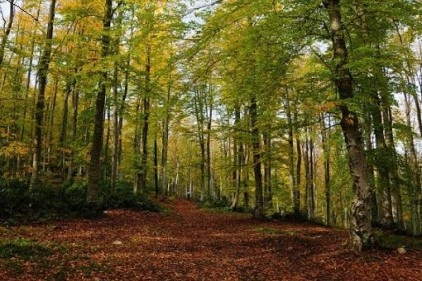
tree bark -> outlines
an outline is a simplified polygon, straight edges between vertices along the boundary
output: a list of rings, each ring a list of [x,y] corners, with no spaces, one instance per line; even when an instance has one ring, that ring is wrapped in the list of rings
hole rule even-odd
[[[253,167],[255,183],[255,204],[254,217],[259,219],[265,217],[264,212],[264,207],[263,188],[262,184],[261,155],[260,134],[258,124],[258,107],[255,95],[251,98],[249,111],[250,115],[252,144],[253,162]]]
[[[103,142],[104,128],[104,120],[105,104],[107,88],[108,73],[107,69],[103,69],[100,74],[98,89],[95,105],[94,130],[91,151],[91,156],[88,173],[87,198],[87,203],[96,208],[98,204],[98,193],[100,188],[102,172],[101,174],[101,154]],[[109,34],[112,20],[113,13],[112,0],[105,0],[105,11],[103,19],[103,34],[101,38],[101,58],[104,59],[110,55],[110,45],[111,39]]]
[[[54,23],[56,3],[56,0],[51,0],[50,5],[47,29],[46,40],[42,55],[40,58],[37,76],[38,80],[38,92],[36,105],[35,110],[35,128],[34,147],[31,179],[30,182],[30,189],[35,188],[38,184],[38,177],[39,171],[42,152],[42,137],[43,131],[42,129],[44,116],[45,104],[45,95],[47,83],[47,79],[51,58]]]
[[[324,160],[324,178],[325,194],[326,210],[325,214],[326,220],[326,226],[332,226],[331,207],[331,166],[330,162],[331,158],[331,153],[330,146],[328,142],[330,135],[331,120],[328,114],[328,127],[326,124],[326,118],[324,114],[321,114],[321,137]]]
[[[349,169],[353,180],[354,194],[354,198],[351,207],[350,230],[350,241],[352,247],[357,253],[372,246],[374,242],[371,223],[371,189],[368,180],[366,166],[366,161],[357,114],[351,111],[344,102],[339,106],[342,114],[341,121],[341,125],[346,145],[349,158]],[[338,92],[341,101],[345,101],[354,97],[354,92],[352,79],[352,75],[347,66],[348,60],[348,50],[346,45],[340,6],[340,0],[324,0],[324,4],[328,14],[329,20],[329,28],[332,36],[333,58],[335,63],[334,82]]]

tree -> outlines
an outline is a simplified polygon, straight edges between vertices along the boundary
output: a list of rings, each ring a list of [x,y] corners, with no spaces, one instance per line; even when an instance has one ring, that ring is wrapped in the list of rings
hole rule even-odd
[[[87,198],[87,203],[93,205],[94,209],[98,202],[98,194],[101,182],[101,157],[104,129],[104,116],[106,95],[107,91],[108,69],[104,68],[100,72],[98,84],[98,90],[96,96],[95,107],[94,128],[92,144],[90,156],[90,161],[88,173]],[[113,17],[113,0],[105,0],[104,12],[102,25],[103,31],[101,38],[101,59],[105,60],[111,53],[111,41],[110,30]]]
[[[364,154],[362,139],[357,113],[352,111],[344,101],[354,98],[353,80],[352,75],[347,65],[349,60],[348,53],[348,49],[346,45],[346,37],[342,17],[340,0],[330,0],[324,1],[324,5],[329,18],[328,24],[331,36],[333,57],[335,68],[333,75],[333,79],[341,102],[340,108],[342,116],[341,119],[341,124],[349,157],[350,172],[352,176],[355,195],[351,208],[351,241],[353,249],[358,252],[364,249],[371,247],[374,242],[371,222],[371,190],[368,179],[366,167],[366,158]]]
[[[42,145],[43,133],[42,129],[44,120],[45,100],[45,94],[47,83],[47,77],[49,73],[49,67],[51,59],[53,34],[55,13],[56,5],[56,0],[51,0],[50,5],[47,28],[46,37],[46,41],[44,46],[42,55],[39,62],[37,75],[38,81],[38,92],[35,113],[35,128],[34,149],[33,158],[32,173],[30,185],[30,188],[35,188],[38,183],[38,176],[40,168],[41,155],[42,151]]]

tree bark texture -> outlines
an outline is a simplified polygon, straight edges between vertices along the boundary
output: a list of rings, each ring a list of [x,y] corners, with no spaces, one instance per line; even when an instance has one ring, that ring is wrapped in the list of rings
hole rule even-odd
[[[371,223],[371,190],[367,176],[366,163],[362,140],[357,114],[351,111],[345,103],[340,104],[341,115],[341,125],[349,158],[349,169],[352,177],[354,189],[354,197],[351,208],[350,227],[350,241],[352,247],[357,253],[372,246],[374,242]],[[336,64],[334,76],[334,81],[341,101],[345,101],[354,97],[353,85],[351,71],[347,68],[348,58],[348,50],[346,45],[340,6],[340,0],[326,0],[324,4],[329,16],[329,28],[332,36],[333,58]]]
[[[51,0],[49,14],[46,37],[46,42],[42,54],[40,58],[37,76],[38,80],[38,91],[37,100],[35,108],[35,125],[34,148],[32,170],[31,178],[30,183],[30,189],[35,188],[38,184],[38,177],[42,152],[42,136],[43,132],[42,128],[44,119],[45,101],[45,93],[47,85],[47,79],[51,58],[54,23],[56,3],[56,0]]]
[[[102,171],[101,166],[101,154],[103,142],[104,128],[104,116],[108,74],[107,69],[103,69],[100,74],[99,87],[96,98],[95,107],[96,110],[94,120],[94,130],[91,151],[91,156],[88,174],[87,197],[87,203],[93,205],[97,205],[98,201],[98,194],[101,182]],[[103,19],[103,34],[101,40],[101,45],[102,49],[101,54],[101,58],[105,59],[110,53],[110,33],[109,35],[113,13],[112,0],[105,0],[105,13]]]

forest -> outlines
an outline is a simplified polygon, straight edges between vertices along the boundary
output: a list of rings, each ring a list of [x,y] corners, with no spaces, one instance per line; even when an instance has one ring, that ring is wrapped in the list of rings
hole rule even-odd
[[[276,218],[306,221],[335,228],[348,229],[348,246],[356,252],[370,250],[376,243],[375,228],[413,236],[422,236],[422,2],[418,0],[260,0],[92,0],[0,0],[0,220],[6,223],[46,219],[54,213],[60,217],[76,213],[100,213],[109,208],[129,207],[155,209],[152,198],[188,198],[208,207],[252,214],[255,219]]]

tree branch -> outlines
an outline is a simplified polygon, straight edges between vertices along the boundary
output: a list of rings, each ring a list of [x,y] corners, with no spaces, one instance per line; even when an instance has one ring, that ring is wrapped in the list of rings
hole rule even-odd
[[[40,20],[38,18],[38,17],[33,16],[33,15],[18,5],[13,2],[15,1],[9,0],[5,0],[8,2],[13,5],[26,14],[36,21]]]

